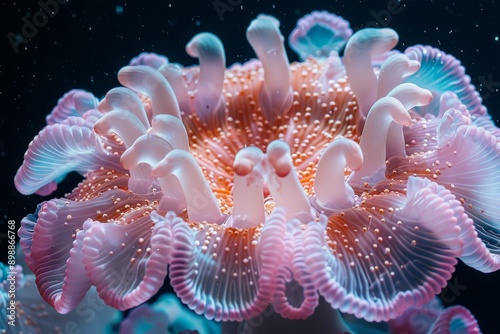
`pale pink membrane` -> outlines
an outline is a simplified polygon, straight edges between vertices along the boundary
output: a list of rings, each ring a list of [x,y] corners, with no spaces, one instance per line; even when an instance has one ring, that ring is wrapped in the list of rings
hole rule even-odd
[[[47,125],[51,125],[60,123],[71,116],[79,117],[89,110],[97,108],[98,100],[92,93],[79,89],[73,89],[63,95],[58,101],[56,106],[52,110],[50,114],[46,116],[46,121]]]
[[[118,161],[118,157],[113,154],[113,147],[103,147],[103,140],[92,130],[93,124],[89,121],[79,117],[71,116],[60,124],[57,123],[46,127],[36,136],[30,144],[24,158],[23,164],[18,170],[14,180],[16,187],[20,193],[28,195],[34,193],[42,195],[47,195],[57,188],[57,184],[68,172],[75,171],[84,174],[89,171],[105,166],[114,170],[123,170]]]
[[[249,234],[245,237],[241,236],[246,231],[227,231],[225,227],[204,223],[192,228],[182,220],[174,220],[172,227],[172,235],[173,241],[171,251],[170,272],[171,284],[178,297],[191,309],[200,314],[204,314],[207,319],[213,319],[217,321],[239,321],[254,317],[261,313],[270,302],[277,285],[276,276],[281,265],[285,240],[285,225],[287,221],[283,211],[277,208],[267,220],[256,239]]]
[[[405,109],[409,111],[416,106],[423,106],[429,104],[432,99],[432,94],[428,91],[410,83],[403,83],[392,89],[387,95],[389,97],[393,97],[399,100],[403,105]],[[405,147],[406,147],[403,130],[403,125],[394,122],[390,124],[387,136],[386,149],[386,160],[393,156],[406,156],[406,152]]]
[[[389,172],[395,169],[396,173],[404,171],[413,171],[430,176],[434,181],[447,187],[456,197],[462,201],[466,214],[474,221],[474,225],[477,235],[464,226],[460,237],[465,244],[461,259],[468,265],[483,272],[491,272],[500,269],[500,250],[499,245],[500,226],[496,222],[500,221],[500,209],[498,205],[498,195],[500,188],[500,176],[498,172],[500,164],[500,145],[495,137],[486,130],[470,125],[465,125],[452,116],[451,112],[447,112],[443,118],[437,134],[440,145],[437,149],[420,154],[415,154],[406,159],[398,158],[390,159],[387,167]]]
[[[327,58],[331,52],[338,52],[352,35],[352,31],[349,26],[349,22],[345,20],[341,17],[326,11],[314,11],[310,14],[306,15],[297,21],[297,26],[291,33],[288,38],[290,47],[297,53],[302,61],[311,56],[318,58]]]
[[[91,289],[82,301],[79,308],[66,314],[61,314],[45,303],[38,292],[35,282],[35,275],[29,274],[24,274],[20,267],[16,267],[16,288],[15,295],[17,319],[15,321],[15,327],[7,323],[8,320],[6,312],[9,301],[8,296],[8,286],[7,281],[0,282],[0,302],[4,307],[0,321],[0,328],[4,329],[4,333],[53,333],[73,331],[81,331],[85,333],[102,332],[104,329],[111,330],[112,323],[118,312],[114,309],[105,305],[97,296],[95,289]],[[7,289],[3,291],[2,286]],[[8,278],[4,275],[3,279]]]
[[[155,69],[157,69],[162,66],[166,64],[168,64],[168,58],[162,55],[157,54],[152,52],[142,52],[137,56],[131,59],[130,63],[128,63],[132,66],[144,65],[149,66]]]
[[[315,215],[311,207],[306,194],[293,166],[289,145],[284,140],[275,140],[268,145],[266,155],[267,158],[264,165],[265,171],[265,181],[268,188],[277,207],[284,208],[288,219],[296,218],[305,223],[312,221]]]
[[[259,98],[262,110],[269,121],[276,115],[280,115],[287,112],[291,107],[293,100],[293,95],[291,83],[291,73],[288,58],[284,46],[284,39],[279,30],[279,21],[275,18],[271,16],[260,14],[257,18],[252,21],[247,29],[246,35],[248,41],[254,50],[262,64],[264,75],[264,79],[259,94]]]
[[[398,316],[411,305],[420,306],[431,300],[446,284],[462,251],[462,241],[458,238],[460,231],[449,202],[442,199],[443,195],[450,194],[447,190],[428,180],[410,177],[406,197],[396,193],[381,194],[365,199],[363,207],[357,206],[347,210],[337,216],[331,216],[329,237],[332,244],[326,245],[325,232],[327,219],[322,217],[319,224],[307,224],[305,240],[305,256],[309,271],[313,273],[314,281],[321,295],[335,308],[368,321],[386,321]],[[334,226],[346,221],[344,225]]]
[[[471,121],[470,116],[465,116],[461,111],[452,108],[447,110],[439,121],[438,123],[436,120],[437,125],[433,128],[435,135],[435,145],[431,146],[428,146],[426,150],[420,152],[429,152],[444,146],[448,145],[453,142],[457,134],[458,128],[462,126],[467,126],[471,125]]]
[[[434,149],[440,145],[438,142],[437,129],[443,118],[451,118],[455,122],[462,124],[471,124],[471,119],[470,114],[464,105],[459,101],[454,93],[450,92],[445,92],[440,97],[439,109],[436,113],[440,116],[436,117],[432,113],[427,113],[423,118],[413,111],[411,111],[414,122],[413,126],[404,128],[404,135],[406,156],[415,153],[425,152]],[[446,131],[450,136],[454,136],[454,132],[457,127],[455,127],[450,131]],[[444,138],[442,134],[439,138]],[[444,125],[449,123],[448,121]]]
[[[334,82],[338,81],[346,75],[344,66],[343,65],[341,59],[339,55],[336,51],[332,51],[329,57],[325,59],[325,68],[322,72],[318,80],[322,85],[319,87],[330,89],[328,88],[332,81]]]
[[[440,97],[438,114],[438,118],[442,118],[444,115],[444,113],[450,109],[455,109],[463,114],[463,116],[470,118],[471,115],[467,108],[458,98],[456,94],[450,91],[445,91]]]
[[[325,211],[338,210],[349,208],[353,206],[355,198],[354,192],[350,185],[345,182],[344,172],[347,166],[352,170],[359,170],[363,163],[363,156],[360,147],[354,141],[344,138],[338,138],[331,142],[323,152],[318,163],[314,183],[315,198],[310,200],[319,212]]]
[[[364,161],[362,166],[359,170],[352,172],[347,182],[354,184],[362,184],[366,182],[373,184],[378,182],[385,178],[384,172],[385,172],[387,137],[391,123],[395,122],[402,125],[412,125],[411,118],[403,104],[398,100],[392,97],[384,97],[375,102],[368,114],[359,145],[363,154]]]
[[[140,93],[148,96],[151,100],[153,112],[153,116],[160,114],[168,114],[176,117],[180,119],[180,112],[178,104],[171,86],[161,73],[151,67],[141,65],[137,66],[126,66],[121,69],[118,74],[118,79],[121,84]]]
[[[186,47],[186,51],[190,56],[198,58],[200,63],[196,89],[194,95],[194,108],[201,121],[214,126],[222,123],[225,116],[226,107],[225,100],[222,94],[225,70],[225,57],[223,45],[219,39],[214,35],[210,33],[200,33],[193,37]]]
[[[167,275],[167,265],[169,261],[172,239],[171,225],[175,220],[179,220],[174,213],[170,213],[164,218],[154,214],[145,214],[150,208],[145,206],[121,216],[119,221],[111,222],[105,224],[97,223],[84,227],[85,237],[82,252],[84,256],[83,261],[88,277],[106,304],[121,310],[125,310],[145,302],[155,295],[162,286]]]
[[[377,92],[378,80],[372,67],[371,60],[374,57],[392,49],[397,44],[398,36],[394,30],[386,28],[382,29],[369,28],[358,31],[350,38],[346,46],[343,60],[347,75],[352,89],[356,95],[361,113],[366,117],[368,112],[377,99]]]

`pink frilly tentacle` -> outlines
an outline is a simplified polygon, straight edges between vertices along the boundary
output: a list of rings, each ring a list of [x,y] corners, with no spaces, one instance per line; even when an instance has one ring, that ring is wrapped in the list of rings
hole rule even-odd
[[[174,220],[172,226],[172,234],[173,240],[171,253],[170,272],[171,284],[178,297],[194,311],[216,321],[238,321],[251,318],[261,313],[271,300],[276,287],[276,276],[283,255],[286,216],[278,209],[268,218],[263,227],[247,229],[225,228],[219,225],[203,223],[191,227],[182,220]]]
[[[152,209],[144,207],[121,219],[130,220],[129,224],[114,222],[103,224],[97,222],[84,228],[85,236],[83,250],[83,263],[91,283],[96,287],[100,297],[109,305],[121,310],[125,310],[138,305],[150,299],[161,288],[167,275],[167,266],[170,260],[170,252],[172,240],[171,225],[174,220],[178,219],[173,213],[167,214],[164,219],[159,218],[159,214],[151,214],[151,219],[147,212]]]
[[[305,241],[305,258],[319,293],[335,308],[370,321],[386,321],[400,315],[402,311],[411,305],[423,305],[433,298],[446,284],[462,251],[462,244],[458,237],[460,231],[449,202],[440,199],[447,190],[427,180],[413,177],[409,179],[407,196],[388,191],[377,195],[361,198],[359,203],[351,209],[336,213],[318,223],[307,225]]]
[[[94,112],[89,111],[88,118],[72,116],[62,122],[47,126],[34,138],[25,154],[24,162],[16,174],[14,182],[18,191],[24,194],[36,193],[40,195],[48,195],[57,188],[57,183],[61,181],[69,172],[74,171],[84,174],[92,170],[96,170],[103,166],[123,172],[116,153],[119,147],[110,145],[93,131],[93,126],[96,116]]]

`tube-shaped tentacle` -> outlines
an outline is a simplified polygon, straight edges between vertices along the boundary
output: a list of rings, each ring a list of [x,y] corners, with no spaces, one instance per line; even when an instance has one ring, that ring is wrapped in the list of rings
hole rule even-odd
[[[432,93],[426,89],[420,87],[414,84],[410,83],[404,83],[397,86],[390,91],[386,96],[391,97],[398,99],[403,105],[406,110],[410,110],[416,106],[422,106],[426,105],[430,103],[432,99]]]
[[[368,114],[362,136],[360,141],[360,145],[364,159],[363,165],[359,170],[352,173],[349,178],[349,183],[361,184],[364,182],[375,183],[384,178],[387,136],[390,124],[394,122],[404,125],[411,125],[412,121],[410,116],[401,102],[393,97],[385,97],[380,99],[373,105]]]
[[[363,165],[363,155],[358,144],[351,140],[344,138],[340,138],[333,141],[324,151],[318,163],[314,183],[314,189],[317,203],[321,208],[331,210],[339,210],[352,207],[354,203],[354,193],[350,185],[345,182],[344,170],[347,166],[354,170],[358,170]]]
[[[187,212],[190,220],[198,222],[206,221],[210,223],[220,222],[221,214],[217,200],[213,193],[196,161],[191,154],[183,150],[173,150],[166,155],[153,169],[153,175],[159,177],[162,190],[169,187],[168,177],[173,174],[177,179],[183,191],[187,205]]]
[[[136,140],[134,144],[124,152],[120,160],[122,164],[125,168],[130,170],[140,163],[145,163],[153,167],[174,148],[171,144],[161,137],[151,134],[145,134]]]
[[[420,68],[420,63],[415,60],[410,60],[405,54],[395,54],[388,57],[383,63],[378,76],[377,99],[386,96],[391,90],[399,85],[403,80],[405,78],[417,72]]]
[[[372,68],[371,58],[390,50],[397,44],[398,36],[394,30],[386,28],[382,29],[369,28],[357,31],[349,40],[346,46],[344,57],[345,68],[350,82],[351,87],[358,99],[359,106],[362,114],[366,116],[368,112],[376,100],[378,80]]]
[[[264,203],[263,178],[261,165],[261,161],[263,154],[261,150],[255,147],[248,147],[239,151],[235,158],[234,167],[233,206],[232,221],[231,226],[243,228],[255,226],[264,222],[265,218]]]
[[[154,134],[166,140],[175,149],[182,149],[189,152],[189,143],[187,135],[186,130],[181,120],[171,115],[161,114],[154,117],[152,121],[152,125],[148,133]]]
[[[404,83],[399,85],[390,91],[387,96],[396,98],[401,102],[406,110],[409,110],[417,106],[424,106],[429,104],[432,99],[432,94],[431,92],[416,85],[407,83]],[[394,122],[390,124],[386,145],[386,160],[393,156],[406,156],[405,143],[402,125]]]
[[[122,140],[126,148],[130,147],[134,143],[137,138],[146,133],[147,128],[144,125],[133,113],[122,109],[116,109],[107,113],[96,122],[94,126],[94,131],[98,134],[105,136],[114,133]]]
[[[124,167],[130,171],[129,188],[138,193],[145,193],[149,192],[153,182],[152,171],[152,167],[156,165],[166,154],[174,149],[172,145],[162,138],[158,136],[150,134],[145,134],[137,139],[132,146],[125,151],[121,157],[120,161]]]
[[[285,41],[279,30],[279,21],[271,16],[261,14],[253,21],[247,29],[246,35],[248,40],[261,62],[264,69],[264,81],[260,93],[260,101],[264,112],[269,119],[274,115],[279,115],[288,111],[291,106],[292,102],[291,72],[283,41]]]
[[[186,47],[186,51],[190,56],[198,58],[200,63],[200,70],[198,78],[196,93],[194,97],[195,110],[202,121],[208,123],[213,119],[219,120],[224,116],[225,110],[225,102],[222,93],[225,69],[225,57],[223,45],[218,37],[210,33],[200,33],[193,37]]]
[[[268,166],[267,175],[267,185],[277,207],[281,207],[286,209],[286,214],[289,219],[297,218],[304,223],[312,220],[311,211],[311,207],[293,165],[290,153],[290,148],[286,142],[281,140],[275,140],[268,145],[266,154]]]
[[[190,98],[188,94],[188,89],[186,86],[186,81],[183,76],[182,69],[179,65],[175,64],[166,64],[161,66],[158,70],[167,80],[171,86],[174,92],[179,105],[180,111],[186,113],[191,112],[190,102]]]
[[[121,84],[125,86],[148,96],[151,98],[153,111],[153,115],[162,114],[170,114],[180,119],[180,113],[178,104],[173,90],[168,82],[158,71],[151,67],[143,65],[137,66],[126,66],[121,69],[118,74],[118,79]]]
[[[123,87],[117,87],[110,90],[106,95],[104,99],[100,102],[98,107],[100,111],[105,112],[109,112],[116,109],[121,109],[126,110],[134,114],[144,126],[144,127],[149,128],[149,122],[144,106],[136,93],[130,89]]]

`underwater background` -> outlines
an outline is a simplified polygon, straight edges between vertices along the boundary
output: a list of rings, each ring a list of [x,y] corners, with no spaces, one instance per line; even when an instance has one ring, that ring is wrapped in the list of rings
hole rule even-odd
[[[13,179],[29,143],[45,124],[45,117],[63,94],[73,88],[86,89],[101,98],[110,88],[118,85],[116,72],[142,51],[155,52],[184,65],[197,64],[197,60],[185,54],[185,45],[196,33],[207,31],[216,34],[225,45],[227,66],[256,57],[245,37],[245,32],[251,20],[261,13],[272,15],[280,20],[282,33],[286,38],[295,26],[298,19],[314,10],[326,10],[341,16],[350,22],[354,32],[367,26],[390,27],[398,32],[400,40],[396,48],[401,51],[414,44],[432,45],[459,59],[482,97],[484,104],[499,127],[500,123],[500,40],[500,3],[493,1],[399,1],[404,7],[398,15],[388,12],[388,1],[258,1],[254,0],[186,1],[68,1],[59,8],[43,27],[36,28],[25,42],[14,41],[8,36],[23,34],[23,26],[40,8],[39,1],[26,0],[18,2],[2,3],[0,11],[2,31],[0,70],[0,97],[1,101],[0,124],[0,165],[2,190],[0,196],[0,253],[3,257],[6,249],[5,234],[8,220],[14,220],[18,224],[23,217],[32,212],[43,198],[37,195],[23,196],[14,189]],[[498,333],[500,308],[500,273],[483,274],[459,263],[456,272],[440,296],[444,305],[463,305],[473,313],[484,333]],[[75,174],[69,176],[49,198],[60,197],[71,190],[82,177]],[[287,49],[289,61],[297,61],[298,57],[292,50]],[[226,5],[221,10],[220,3]]]

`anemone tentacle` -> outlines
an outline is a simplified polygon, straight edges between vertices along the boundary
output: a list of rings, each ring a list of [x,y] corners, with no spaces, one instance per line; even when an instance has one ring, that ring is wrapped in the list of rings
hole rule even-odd
[[[46,118],[47,125],[51,125],[60,123],[71,116],[81,117],[86,112],[93,109],[96,109],[98,101],[96,97],[92,93],[79,89],[73,89],[66,93],[58,100],[57,104]]]
[[[223,46],[221,42],[215,35],[208,33],[201,33],[194,36],[190,42],[186,45],[186,51],[190,56],[199,58],[200,62],[200,70],[197,83],[196,92],[194,96],[194,108],[202,121],[208,123],[220,124],[225,114],[225,100],[222,92],[225,68],[225,56]]]
[[[365,117],[376,100],[377,94],[378,79],[375,74],[372,68],[372,58],[392,49],[397,44],[398,36],[394,30],[386,28],[382,29],[367,28],[356,32],[349,40],[346,46],[344,59],[345,69],[350,81],[351,86],[359,101],[361,112]]]
[[[261,89],[260,96],[263,111],[269,120],[275,115],[279,115],[288,110],[292,103],[292,93],[290,68],[287,55],[284,49],[283,38],[279,30],[279,21],[274,17],[260,14],[255,20],[253,20],[247,30],[247,38],[262,64],[264,71],[264,82]]]
[[[352,207],[354,204],[354,192],[349,184],[345,182],[344,170],[347,167],[355,171],[360,169],[363,163],[363,155],[359,145],[352,141],[344,138],[340,138],[333,141],[324,151],[318,163],[314,185],[315,196],[314,203],[320,211],[340,210]]]
[[[375,102],[368,113],[362,137],[359,144],[364,158],[364,162],[361,168],[351,174],[348,181],[354,184],[360,184],[364,182],[371,184],[375,183],[381,180],[385,166],[387,139],[391,123],[395,122],[402,125],[411,125],[412,121],[404,105],[398,99],[391,97],[384,97]]]

